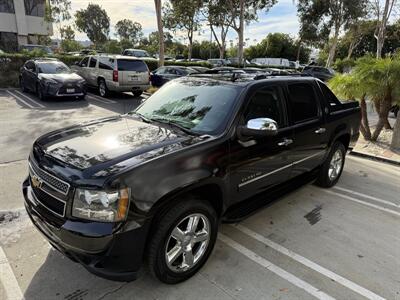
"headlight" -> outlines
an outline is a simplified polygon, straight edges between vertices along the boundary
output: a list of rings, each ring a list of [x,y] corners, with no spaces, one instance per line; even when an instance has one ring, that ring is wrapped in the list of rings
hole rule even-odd
[[[124,220],[128,212],[129,200],[129,189],[125,188],[123,189],[109,192],[94,190],[76,189],[73,202],[72,215],[79,218],[97,221],[110,222],[116,222]]]

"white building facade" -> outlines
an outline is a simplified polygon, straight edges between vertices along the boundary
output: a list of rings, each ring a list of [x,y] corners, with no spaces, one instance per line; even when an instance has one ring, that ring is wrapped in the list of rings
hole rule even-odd
[[[17,50],[18,45],[29,44],[33,44],[37,43],[38,36],[43,36],[52,35],[52,25],[44,20],[46,0],[0,0],[0,49],[8,52]]]

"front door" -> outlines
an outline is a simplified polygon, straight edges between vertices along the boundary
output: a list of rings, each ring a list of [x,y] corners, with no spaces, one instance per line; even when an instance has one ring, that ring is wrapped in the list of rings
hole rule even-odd
[[[239,121],[240,125],[245,125],[250,120],[260,118],[269,118],[276,121],[279,129],[277,135],[272,137],[253,138],[245,139],[238,136],[231,142],[230,149],[230,177],[231,195],[238,195],[236,199],[230,199],[234,202],[238,202],[264,191],[273,186],[288,180],[291,168],[288,153],[290,153],[292,137],[292,131],[287,125],[287,121],[283,94],[283,90],[279,85],[264,84],[257,87],[251,92]]]
[[[303,82],[290,82],[287,87],[289,101],[288,108],[290,119],[290,123],[293,130],[293,140],[291,158],[293,165],[290,177],[294,177],[310,171],[319,166],[323,161],[328,145],[328,137],[325,126],[325,122],[321,105],[320,93],[314,87],[313,83]]]

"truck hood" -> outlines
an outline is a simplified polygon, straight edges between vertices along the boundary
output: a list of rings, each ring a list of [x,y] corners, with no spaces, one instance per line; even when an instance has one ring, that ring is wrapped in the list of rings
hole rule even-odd
[[[61,83],[72,82],[83,81],[83,78],[77,74],[75,73],[70,73],[50,74],[44,74],[43,73],[39,74],[39,76],[40,79],[49,80],[56,81],[54,82]]]
[[[86,177],[90,177],[97,173],[105,172],[109,174],[109,170],[125,161],[130,160],[129,166],[151,159],[164,154],[172,152],[205,139],[197,136],[192,136],[179,131],[175,131],[165,127],[161,127],[154,123],[148,123],[142,122],[137,116],[124,115],[100,120],[93,122],[58,130],[45,135],[38,139],[35,144],[46,157],[53,158],[65,164],[84,171]]]

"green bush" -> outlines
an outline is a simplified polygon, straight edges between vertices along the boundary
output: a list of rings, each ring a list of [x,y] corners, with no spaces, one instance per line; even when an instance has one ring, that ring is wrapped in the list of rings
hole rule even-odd
[[[341,73],[347,73],[352,69],[355,67],[356,63],[354,59],[347,59],[349,58],[341,59],[340,58],[336,60],[333,66],[333,68],[337,71]]]

